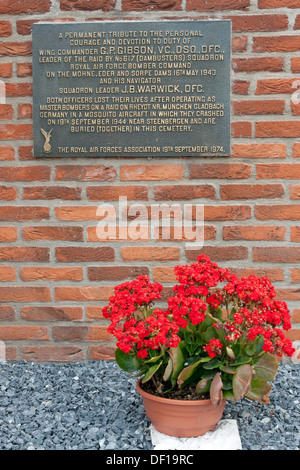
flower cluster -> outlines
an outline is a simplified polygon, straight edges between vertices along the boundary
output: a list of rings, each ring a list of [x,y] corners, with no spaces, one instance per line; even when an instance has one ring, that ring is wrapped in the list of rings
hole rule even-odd
[[[283,333],[291,328],[290,314],[286,303],[276,299],[276,292],[269,279],[265,277],[260,278],[253,275],[239,279],[236,275],[212,262],[206,255],[200,255],[196,262],[186,266],[176,266],[174,270],[178,283],[173,288],[173,295],[168,298],[166,310],[153,308],[154,301],[161,299],[162,285],[158,283],[151,283],[148,276],[140,276],[135,280],[126,282],[116,287],[108,305],[103,310],[103,315],[111,321],[107,330],[116,337],[119,365],[130,372],[137,366],[146,381],[152,378],[159,390],[163,390],[165,381],[167,388],[177,383],[180,388],[186,379],[190,385],[194,377],[201,381],[201,372],[207,385],[208,378],[207,369],[224,376],[227,397],[236,399],[247,395],[247,387],[238,390],[232,384],[234,374],[241,374],[241,383],[250,384],[251,377],[255,377],[255,367],[263,371],[268,370],[268,376],[275,374],[277,357],[293,355],[295,350],[292,342]],[[249,393],[248,397],[256,397],[263,402],[267,401],[268,389],[264,381],[260,379],[255,385],[255,390]],[[245,373],[248,380],[243,379]]]
[[[149,350],[155,350],[163,346],[167,348],[177,346],[181,339],[176,334],[179,330],[179,326],[168,318],[167,313],[158,309],[148,312],[153,301],[160,298],[160,293],[163,288],[161,284],[157,283],[151,283],[149,277],[140,275],[137,280],[123,283],[115,288],[115,295],[110,297],[110,302],[108,306],[104,307],[103,312],[104,318],[110,318],[111,323],[107,330],[117,338],[117,347],[126,353],[132,352],[136,352],[138,358],[147,358]]]
[[[221,349],[222,351],[223,346],[222,342],[218,339],[211,339],[206,346],[203,346],[203,348],[208,354],[211,358],[213,358],[221,354]]]

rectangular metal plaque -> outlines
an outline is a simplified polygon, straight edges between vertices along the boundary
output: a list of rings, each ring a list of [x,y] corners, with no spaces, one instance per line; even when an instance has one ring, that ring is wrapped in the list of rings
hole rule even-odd
[[[33,25],[33,89],[34,157],[132,156],[230,156],[230,94],[231,22],[227,20],[200,21],[112,21],[77,23],[39,23]]]

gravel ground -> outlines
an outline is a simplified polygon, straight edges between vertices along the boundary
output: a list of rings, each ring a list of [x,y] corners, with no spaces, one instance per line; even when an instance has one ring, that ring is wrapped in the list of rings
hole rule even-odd
[[[0,364],[0,450],[9,450],[153,450],[149,428],[150,422],[145,415],[141,397],[135,391],[135,379],[130,377],[118,367],[114,361],[90,361],[77,363],[60,364],[48,363],[44,364],[23,362],[5,363]],[[243,450],[299,450],[300,442],[299,404],[300,400],[299,388],[300,366],[281,363],[271,393],[269,406],[243,399],[237,402],[226,402],[223,418],[237,419]]]

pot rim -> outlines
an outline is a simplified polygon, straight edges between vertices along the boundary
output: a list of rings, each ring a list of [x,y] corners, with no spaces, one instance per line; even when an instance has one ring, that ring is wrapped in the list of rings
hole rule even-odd
[[[186,406],[204,406],[208,404],[208,403],[212,404],[211,400],[209,399],[190,400],[186,400],[174,399],[156,396],[146,392],[141,388],[140,384],[143,378],[141,378],[137,381],[136,385],[136,389],[139,394],[143,397],[159,402],[171,405],[171,404],[175,406],[177,405],[179,406],[184,404]],[[219,406],[224,402],[225,404],[226,400],[223,397],[221,403],[217,406]]]

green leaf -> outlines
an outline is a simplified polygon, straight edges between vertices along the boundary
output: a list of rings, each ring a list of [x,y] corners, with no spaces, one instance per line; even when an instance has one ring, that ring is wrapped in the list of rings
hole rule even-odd
[[[243,397],[248,391],[251,385],[252,373],[253,372],[252,368],[249,364],[246,364],[239,366],[236,371],[237,373],[233,376],[233,380],[232,382],[233,386],[233,390],[234,396],[236,400]]]
[[[210,340],[217,337],[216,328],[211,326],[209,326],[205,332],[203,334],[203,340],[208,343]]]
[[[117,348],[115,352],[115,358],[117,363],[120,368],[126,372],[131,373],[136,371],[140,369],[140,363],[136,356],[132,354],[123,352],[123,351],[118,348]]]
[[[215,407],[219,406],[222,400],[223,396],[222,387],[223,389],[223,383],[219,372],[218,371],[212,381],[210,389],[210,397],[213,407]]]
[[[277,359],[273,356],[269,354],[265,353],[254,366],[255,376],[259,379],[267,381],[271,381],[275,380],[278,368],[278,363]]]
[[[249,356],[256,356],[262,352],[262,347],[264,343],[264,338],[263,340],[259,334],[253,341],[249,341],[245,348],[245,353]]]
[[[199,394],[206,393],[209,391],[211,384],[212,381],[209,379],[202,379],[197,383],[195,391]]]
[[[163,381],[168,381],[170,378],[172,373],[173,367],[171,356],[168,361],[168,363],[163,376]]]
[[[241,365],[246,364],[251,362],[251,358],[248,357],[250,356],[241,356],[239,357],[235,360],[235,361],[231,363],[231,366],[236,366],[234,367]]]
[[[173,370],[171,378],[172,383],[176,384],[176,380],[183,367],[185,360],[185,344],[181,341],[176,348],[170,348],[168,352],[171,358],[172,362],[172,370]]]
[[[228,374],[236,374],[236,369],[232,368],[229,365],[223,364],[219,367],[220,369],[220,370]]]
[[[253,379],[251,382],[251,386],[250,388],[245,395],[245,397],[251,400],[258,401],[264,404],[269,404],[269,396],[271,389],[271,387],[266,381],[258,379]]]
[[[162,365],[163,361],[162,361],[158,364],[156,364],[150,367],[147,371],[143,379],[142,378],[142,383],[144,383],[151,379],[153,375],[157,372],[161,365]]]
[[[207,328],[213,325],[213,323],[212,319],[208,316],[206,316],[204,321],[200,323],[199,323],[198,327],[198,331],[200,331],[202,333],[207,330]]]
[[[144,361],[146,364],[151,363],[157,362],[162,356],[162,354],[161,354],[157,356],[155,356],[149,359]]]
[[[184,368],[180,373],[177,379],[177,383],[179,387],[180,389],[182,385],[182,384],[188,380],[192,375],[200,364],[206,362],[207,362],[212,359],[209,357],[205,357],[203,358],[202,358],[193,364],[190,365]]]
[[[208,370],[209,370],[213,369],[218,368],[223,364],[219,359],[215,358],[208,358],[211,360],[208,363],[203,365],[204,368]]]

